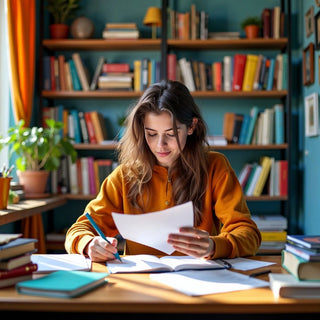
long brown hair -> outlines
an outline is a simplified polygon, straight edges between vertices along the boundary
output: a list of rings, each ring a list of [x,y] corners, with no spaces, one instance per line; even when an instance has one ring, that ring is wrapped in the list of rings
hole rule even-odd
[[[178,121],[190,128],[193,123],[193,119],[197,118],[197,124],[192,134],[188,135],[185,147],[181,151],[180,156],[173,166],[172,171],[175,175],[172,186],[173,194],[173,198],[176,205],[184,203],[192,200],[195,212],[195,224],[198,225],[201,221],[202,200],[207,184],[206,137],[206,125],[202,117],[199,109],[189,91],[182,83],[175,81],[163,81],[149,86],[137,103],[131,110],[126,120],[126,131],[119,144],[119,163],[124,165],[125,177],[130,186],[128,196],[132,205],[139,208],[143,211],[143,204],[138,204],[138,199],[142,192],[148,190],[148,184],[152,177],[152,168],[156,163],[156,159],[150,150],[145,139],[144,126],[144,118],[146,114],[151,112],[158,114],[164,111],[170,112],[173,122],[173,128],[179,145],[176,123]]]

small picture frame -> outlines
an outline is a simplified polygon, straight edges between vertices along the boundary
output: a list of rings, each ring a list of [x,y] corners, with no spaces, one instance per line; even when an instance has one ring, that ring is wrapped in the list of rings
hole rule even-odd
[[[305,23],[306,37],[309,37],[314,31],[314,8],[315,7],[311,6],[305,15]]]
[[[317,7],[320,7],[320,0],[315,0],[315,3]]]
[[[318,96],[317,92],[312,94],[305,97],[305,136],[308,137],[318,136],[319,134],[319,117],[318,100]]]
[[[303,50],[303,84],[306,85],[310,85],[314,83],[314,45],[315,44],[311,43]]]
[[[319,50],[320,48],[320,11],[315,15],[314,19],[315,29],[315,46],[316,50]]]

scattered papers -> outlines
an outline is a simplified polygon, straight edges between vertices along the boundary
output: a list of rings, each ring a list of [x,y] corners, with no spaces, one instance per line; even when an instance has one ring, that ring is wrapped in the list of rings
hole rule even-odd
[[[79,254],[37,254],[31,256],[32,262],[38,264],[38,268],[36,273],[48,273],[59,270],[87,271],[91,271],[91,260]]]
[[[276,263],[272,262],[261,261],[249,259],[238,257],[240,258],[228,259],[224,259],[222,260],[226,261],[232,265],[232,269],[234,269],[244,271],[260,268],[271,265],[272,265]]]
[[[249,276],[226,270],[206,270],[202,271],[185,271],[170,273],[164,273],[150,274],[150,278],[155,281],[159,282],[172,288],[182,293],[192,296],[196,296],[244,290],[261,287],[269,286],[269,282],[265,281],[249,277]]]
[[[178,233],[180,227],[192,227],[194,218],[192,202],[187,202],[187,203],[164,210],[151,213],[141,214],[136,215],[132,214],[126,214],[112,213],[114,221],[122,237],[128,240],[134,241],[157,249],[167,254],[171,254],[174,250],[172,246],[167,243],[168,235],[172,233]]]

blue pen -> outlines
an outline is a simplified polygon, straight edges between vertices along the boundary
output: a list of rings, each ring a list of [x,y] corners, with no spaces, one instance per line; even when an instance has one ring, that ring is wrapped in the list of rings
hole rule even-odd
[[[95,222],[89,214],[90,213],[85,213],[85,215],[98,234],[105,240],[110,244],[111,244],[110,241],[108,241],[106,237]],[[116,259],[118,259],[121,263],[122,261],[121,259],[118,252],[117,251],[114,255]]]

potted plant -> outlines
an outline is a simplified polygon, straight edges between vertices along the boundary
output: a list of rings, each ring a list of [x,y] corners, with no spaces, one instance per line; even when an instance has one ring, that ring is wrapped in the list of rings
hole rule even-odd
[[[246,37],[249,39],[257,38],[259,35],[259,31],[262,25],[262,20],[257,16],[250,16],[248,17],[242,21],[241,26],[243,30],[244,28],[246,35]]]
[[[118,116],[117,122],[120,127],[120,130],[118,134],[118,139],[120,140],[123,136],[125,131],[125,127],[126,115],[122,115]]]
[[[53,15],[54,23],[50,25],[50,32],[51,38],[56,39],[68,38],[69,26],[65,23],[73,17],[73,13],[78,9],[79,5],[79,0],[48,0],[48,4],[47,9]]]
[[[41,197],[45,189],[50,171],[58,170],[62,156],[70,156],[72,161],[75,162],[77,155],[69,137],[62,137],[61,132],[64,123],[50,119],[46,119],[47,127],[36,127],[28,128],[24,127],[24,120],[22,120],[14,127],[9,128],[8,133],[8,137],[0,139],[0,146],[2,147],[6,145],[11,146],[10,155],[16,154],[16,165],[19,181],[23,186],[27,197]]]

